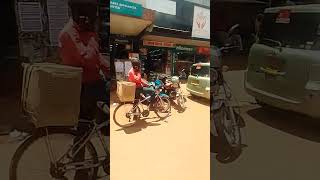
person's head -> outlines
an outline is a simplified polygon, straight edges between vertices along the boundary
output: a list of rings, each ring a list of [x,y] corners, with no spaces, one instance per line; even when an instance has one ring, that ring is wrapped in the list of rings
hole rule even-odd
[[[141,66],[140,61],[140,60],[136,58],[133,58],[131,61],[133,69],[135,70],[133,71],[139,71],[140,69],[140,64]]]
[[[92,31],[94,30],[94,26],[97,16],[97,0],[69,0],[68,3],[70,9],[72,14],[72,19],[80,26],[81,30],[88,31]]]

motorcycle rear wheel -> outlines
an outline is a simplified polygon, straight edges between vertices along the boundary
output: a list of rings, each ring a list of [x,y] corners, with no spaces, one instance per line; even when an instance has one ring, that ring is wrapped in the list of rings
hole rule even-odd
[[[222,106],[222,107],[217,110],[213,111],[213,116],[214,120],[212,121],[215,123],[218,136],[221,141],[221,147],[218,147],[220,152],[218,153],[222,153],[224,154],[222,159],[217,159],[222,162],[227,161],[231,161],[229,160],[233,159],[241,154],[241,148],[242,144],[241,137],[241,133],[239,124],[239,120],[238,116],[231,107]]]

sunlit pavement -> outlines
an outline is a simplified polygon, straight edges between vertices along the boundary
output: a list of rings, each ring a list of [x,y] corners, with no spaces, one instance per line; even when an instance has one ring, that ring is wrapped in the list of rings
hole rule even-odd
[[[183,113],[179,113],[173,107],[172,115],[163,121],[159,121],[154,113],[149,114],[149,119],[140,122],[133,127],[126,129],[119,128],[111,118],[111,180],[126,180],[130,179],[135,180],[209,180],[210,178],[209,127],[209,101],[199,98],[190,98],[188,95],[187,110]],[[116,106],[112,106],[110,111],[113,111]],[[188,94],[184,85],[184,93]]]
[[[243,133],[243,141],[244,147],[241,156],[234,162],[227,164],[222,164],[217,161],[213,152],[211,155],[211,166],[212,180],[232,180],[237,179],[258,180],[300,180],[302,179],[315,180],[319,179],[320,175],[319,167],[320,165],[320,121],[301,116],[290,112],[263,109],[257,105],[249,104],[254,101],[251,96],[246,95],[242,86],[243,78],[243,71],[234,71],[226,74],[226,79],[230,84],[235,96],[241,101],[242,109],[242,117],[247,125],[242,129]]]

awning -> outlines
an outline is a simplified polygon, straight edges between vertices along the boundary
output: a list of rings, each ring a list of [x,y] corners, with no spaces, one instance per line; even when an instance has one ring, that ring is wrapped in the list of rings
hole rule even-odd
[[[136,36],[140,34],[145,28],[152,24],[152,21],[139,18],[132,17],[128,16],[111,13],[110,16],[110,33],[113,34],[119,34],[129,36]]]
[[[210,47],[210,41],[205,41],[193,39],[187,39],[171,37],[162,36],[154,35],[146,35],[142,37],[142,40],[156,41],[160,42],[175,43],[173,44],[186,45],[202,47]]]

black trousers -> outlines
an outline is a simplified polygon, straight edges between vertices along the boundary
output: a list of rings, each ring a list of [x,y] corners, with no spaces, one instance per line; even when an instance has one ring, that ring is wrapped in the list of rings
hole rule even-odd
[[[80,119],[91,120],[92,120],[98,117],[103,118],[109,118],[109,115],[101,115],[102,112],[99,112],[99,111],[96,104],[97,101],[102,101],[107,102],[108,105],[109,103],[109,98],[110,96],[105,82],[101,80],[102,81],[98,81],[91,83],[82,85],[81,95],[80,112]],[[83,123],[79,122],[77,129],[77,134],[75,140],[74,138],[74,143],[78,141],[84,137],[84,135],[88,133],[90,129],[90,124],[86,123]],[[89,179],[88,174],[88,170],[84,169],[85,170],[78,170],[76,173],[74,180],[87,180]],[[84,161],[85,157],[85,148],[81,148],[79,152],[75,155],[75,160],[76,162],[80,162]],[[108,119],[100,119],[100,121],[102,120],[103,121]],[[107,130],[109,130],[110,131],[108,127]]]

